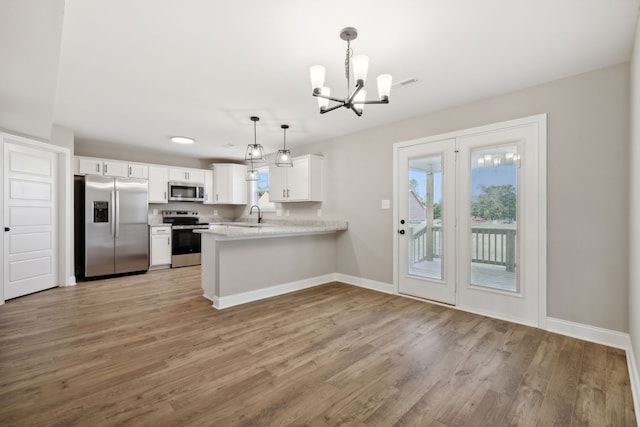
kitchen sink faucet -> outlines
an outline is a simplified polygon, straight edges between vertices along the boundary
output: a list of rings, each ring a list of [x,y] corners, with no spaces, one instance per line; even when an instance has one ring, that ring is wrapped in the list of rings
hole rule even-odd
[[[251,215],[254,207],[257,208],[258,212],[258,223],[260,224],[262,221],[262,214],[259,206],[257,205],[252,205],[250,208],[250,210],[249,214]]]

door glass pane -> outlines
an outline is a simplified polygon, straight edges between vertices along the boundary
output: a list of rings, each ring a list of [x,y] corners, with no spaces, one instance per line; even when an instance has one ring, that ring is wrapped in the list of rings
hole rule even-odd
[[[487,148],[473,149],[471,153],[471,243],[470,241],[471,253],[470,283],[474,285],[514,292],[518,292],[517,272],[517,172],[519,161],[518,145],[502,145]]]
[[[409,245],[408,256],[408,274],[437,279],[443,279],[442,258],[443,254],[442,247],[443,238],[442,221],[442,171],[443,155],[409,159],[409,194],[408,201],[409,223],[407,229],[409,235],[407,240]]]

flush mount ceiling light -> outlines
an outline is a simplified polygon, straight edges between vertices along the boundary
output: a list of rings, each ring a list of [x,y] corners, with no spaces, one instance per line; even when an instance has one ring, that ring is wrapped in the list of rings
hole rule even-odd
[[[196,141],[193,138],[181,136],[174,136],[170,138],[172,142],[180,144],[192,144]]]
[[[284,133],[283,144],[283,149],[278,150],[276,157],[275,164],[278,167],[293,167],[290,150],[286,149],[286,131],[289,127],[289,125],[284,124],[280,126],[282,127]]]
[[[350,109],[360,117],[363,112],[364,104],[388,104],[392,81],[392,76],[389,74],[382,74],[377,77],[379,100],[375,101],[367,101],[364,87],[367,75],[369,58],[365,55],[359,55],[353,56],[353,52],[350,46],[350,41],[357,38],[357,30],[352,27],[346,27],[340,32],[340,39],[347,41],[347,47],[345,61],[345,75],[347,82],[347,91],[348,97],[343,99],[330,96],[330,88],[324,86],[325,72],[325,67],[319,65],[315,65],[310,68],[310,74],[313,91],[313,96],[317,97],[321,114],[343,107]],[[353,78],[356,83],[353,93],[350,93],[350,73],[351,63],[353,66]],[[329,101],[337,102],[338,104],[329,107]]]
[[[257,144],[256,127],[256,122],[259,121],[259,117],[254,116],[250,117],[254,124],[254,143],[247,146],[245,158],[246,161],[257,162],[255,161],[261,162],[265,161],[265,157],[264,150],[261,144]]]

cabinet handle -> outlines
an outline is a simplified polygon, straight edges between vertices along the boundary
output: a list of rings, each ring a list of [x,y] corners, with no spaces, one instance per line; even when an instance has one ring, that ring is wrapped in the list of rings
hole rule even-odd
[[[217,193],[216,195],[216,201],[220,200],[219,199],[219,195]]]
[[[291,197],[290,196],[290,191],[291,190],[287,189],[287,198]]]
[[[104,172],[105,174],[108,173],[108,166],[106,163],[104,166]]]
[[[129,175],[133,174],[132,173],[132,169],[130,165],[129,167]]]
[[[287,190],[283,189],[283,196],[281,197],[285,198],[286,196],[286,191]]]
[[[96,165],[96,172],[98,172],[99,174],[100,170],[100,165],[98,162]]]
[[[167,198],[167,193],[165,190],[164,195],[164,199],[166,202]]]

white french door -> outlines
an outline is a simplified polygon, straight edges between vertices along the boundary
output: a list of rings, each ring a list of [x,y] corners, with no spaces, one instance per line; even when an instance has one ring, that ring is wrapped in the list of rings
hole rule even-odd
[[[546,116],[535,117],[452,133],[442,136],[396,144],[394,148],[396,177],[396,208],[394,217],[397,222],[395,278],[400,293],[454,305],[465,310],[538,327],[546,316],[546,188],[544,172],[544,155],[546,148]]]
[[[406,294],[450,304],[455,304],[455,139],[446,139],[426,144],[419,144],[403,148],[397,153],[401,166],[398,171],[401,187],[398,191],[398,200],[401,210],[398,231],[402,237],[398,248],[401,268],[401,276],[399,292]]]

